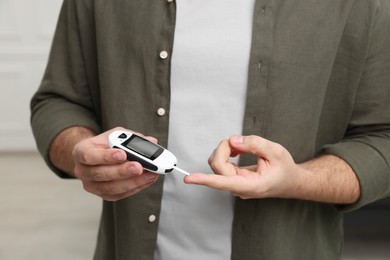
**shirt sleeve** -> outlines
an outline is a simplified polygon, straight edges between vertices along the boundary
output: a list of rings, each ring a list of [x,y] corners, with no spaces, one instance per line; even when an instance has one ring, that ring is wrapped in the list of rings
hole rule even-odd
[[[33,97],[30,104],[31,112],[31,125],[36,141],[38,149],[48,165],[55,173],[61,177],[69,176],[59,170],[49,162],[49,149],[53,140],[59,133],[67,128],[74,126],[80,126],[88,128],[97,133],[101,131],[97,115],[98,111],[96,102],[92,102],[91,88],[96,87],[90,84],[87,75],[85,59],[86,56],[83,50],[82,45],[80,26],[80,12],[85,12],[86,8],[80,8],[75,4],[82,1],[65,0],[62,7],[53,41],[48,63],[43,79],[39,88]],[[88,17],[84,13],[84,17]]]
[[[367,56],[364,70],[355,99],[355,104],[350,123],[344,140],[336,144],[328,145],[323,148],[323,153],[335,155],[345,160],[354,170],[359,180],[361,189],[361,195],[359,200],[355,204],[341,207],[341,210],[348,211],[356,209],[376,200],[386,197],[390,195],[390,4],[386,1],[381,1],[381,6],[377,8],[375,21],[371,26],[370,44],[367,52]]]

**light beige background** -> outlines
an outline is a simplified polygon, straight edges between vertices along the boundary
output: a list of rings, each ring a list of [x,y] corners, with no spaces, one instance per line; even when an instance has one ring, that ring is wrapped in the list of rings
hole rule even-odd
[[[76,260],[91,259],[93,254],[96,239],[101,203],[100,199],[83,191],[81,183],[77,180],[61,180],[51,173],[41,159],[37,153],[14,153],[8,154],[0,153],[0,171],[1,175],[0,188],[0,260]]]
[[[30,129],[29,122],[29,101],[33,92],[35,91],[41,80],[47,59],[62,0],[0,0],[0,114],[0,151],[8,151],[33,150],[35,146]]]

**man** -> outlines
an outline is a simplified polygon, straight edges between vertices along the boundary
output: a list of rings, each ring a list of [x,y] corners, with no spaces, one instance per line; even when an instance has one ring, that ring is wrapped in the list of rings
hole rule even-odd
[[[340,259],[342,251],[342,214],[390,194],[390,17],[389,1],[346,0],[334,1],[309,0],[281,1],[276,0],[230,1],[65,0],[60,16],[47,69],[41,85],[32,101],[32,125],[39,149],[50,167],[61,177],[78,177],[86,190],[103,198],[104,202],[95,259]],[[132,130],[167,147],[177,155],[181,167],[194,173],[184,179],[176,172],[162,177],[143,170],[139,163],[127,161],[123,151],[108,148],[107,135],[117,126]],[[215,174],[210,174],[206,158],[217,147],[208,161]]]

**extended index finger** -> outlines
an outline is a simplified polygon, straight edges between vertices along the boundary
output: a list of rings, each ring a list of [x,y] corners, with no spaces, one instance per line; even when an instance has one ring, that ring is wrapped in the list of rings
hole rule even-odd
[[[234,184],[232,176],[225,176],[212,174],[192,173],[190,175],[185,177],[184,180],[185,183],[189,184],[204,185],[209,187],[212,188],[220,190],[228,191],[230,192],[234,190]]]

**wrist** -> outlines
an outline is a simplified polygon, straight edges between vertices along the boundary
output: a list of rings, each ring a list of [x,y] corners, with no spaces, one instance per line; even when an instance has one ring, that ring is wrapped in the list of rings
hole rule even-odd
[[[279,197],[290,199],[299,199],[306,200],[307,198],[308,187],[313,185],[311,175],[314,173],[301,164],[295,164],[295,166],[288,171],[288,175],[285,181],[283,181],[285,187],[281,191],[281,196]]]
[[[75,146],[80,142],[88,138],[95,136],[94,132],[87,128],[77,126],[66,129],[59,133],[53,141],[50,147],[49,152],[49,160],[55,167],[73,177],[75,177],[74,172],[74,168],[75,164],[72,156],[72,152]]]
[[[294,198],[320,202],[338,204],[348,204],[356,202],[360,195],[360,189],[358,180],[355,174],[349,165],[343,159],[330,155],[325,155],[320,157],[319,157],[297,165],[299,169],[295,175],[296,179],[296,185]]]

